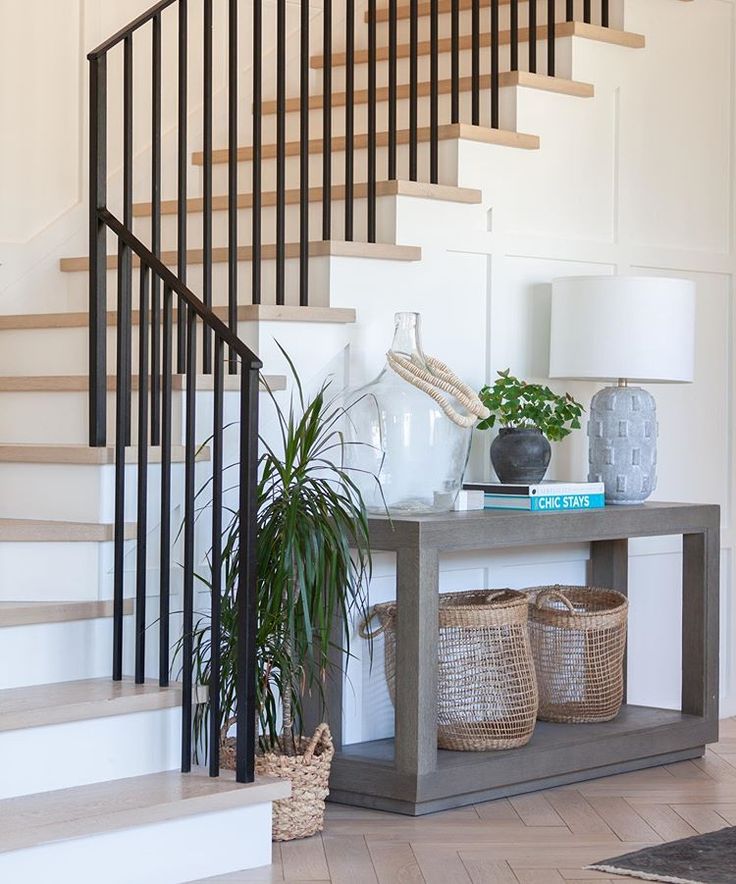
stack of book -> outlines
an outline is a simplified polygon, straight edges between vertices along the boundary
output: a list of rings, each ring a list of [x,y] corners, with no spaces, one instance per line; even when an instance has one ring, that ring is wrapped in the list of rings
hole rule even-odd
[[[536,484],[468,483],[463,486],[464,490],[484,492],[484,509],[504,509],[525,510],[535,512],[563,512],[604,508],[605,504],[605,493],[603,483],[587,482],[580,483],[548,481]]]

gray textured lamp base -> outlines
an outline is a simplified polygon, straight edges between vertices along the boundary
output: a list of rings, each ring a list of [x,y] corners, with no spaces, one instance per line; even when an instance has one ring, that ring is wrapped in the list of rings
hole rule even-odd
[[[646,500],[656,488],[657,436],[656,406],[654,398],[642,388],[619,385],[605,388],[597,393],[592,400],[588,426],[589,446],[589,481],[604,482],[606,503],[626,505],[640,504]]]

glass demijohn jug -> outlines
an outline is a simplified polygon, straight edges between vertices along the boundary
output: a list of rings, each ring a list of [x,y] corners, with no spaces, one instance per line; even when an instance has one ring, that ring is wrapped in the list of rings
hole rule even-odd
[[[350,394],[347,405],[347,450],[351,477],[359,487],[369,512],[376,513],[411,514],[450,511],[461,485],[470,447],[472,428],[460,426],[449,419],[438,403],[425,392],[405,380],[388,364],[374,381]],[[395,315],[395,333],[390,352],[409,359],[415,367],[433,373],[422,350],[419,314],[404,312]]]

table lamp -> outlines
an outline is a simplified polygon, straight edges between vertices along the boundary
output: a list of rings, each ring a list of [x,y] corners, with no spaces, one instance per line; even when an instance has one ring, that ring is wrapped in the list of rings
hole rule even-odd
[[[657,434],[656,406],[652,394],[635,384],[686,383],[694,380],[695,318],[695,283],[684,279],[624,276],[583,276],[555,279],[552,285],[550,346],[550,378],[617,382],[599,391],[592,399],[588,425],[589,447],[589,481],[604,482],[607,504],[642,504],[656,488]]]

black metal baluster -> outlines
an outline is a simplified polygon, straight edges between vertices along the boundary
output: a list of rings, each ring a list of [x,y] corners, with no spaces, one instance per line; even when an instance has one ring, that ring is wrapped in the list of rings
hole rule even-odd
[[[416,182],[418,175],[418,4],[417,0],[410,0],[410,49],[409,68],[410,90],[409,113],[409,179]]]
[[[212,305],[212,200],[213,84],[212,80],[213,74],[213,19],[212,0],[203,0],[204,21],[203,26],[204,47],[203,60],[204,69],[203,74],[203,179],[203,301],[210,309]],[[204,374],[211,374],[212,352],[212,339],[210,329],[204,325],[202,332],[202,357]]]
[[[113,620],[113,680],[122,680],[123,660],[124,580],[125,532],[125,468],[127,440],[125,431],[130,422],[130,390],[131,382],[129,369],[130,361],[131,314],[130,289],[125,283],[126,252],[130,250],[119,241],[118,256],[118,282],[117,305],[115,455],[114,554]]]
[[[499,128],[500,124],[500,93],[499,70],[499,0],[491,0],[491,124],[492,128]]]
[[[151,192],[152,196],[151,223],[151,249],[155,256],[160,258],[161,250],[161,173],[162,167],[161,136],[162,82],[161,55],[162,47],[161,15],[155,15],[152,24],[152,147]],[[161,358],[160,333],[161,322],[160,311],[160,281],[154,273],[151,283],[151,445],[160,445],[160,362]]]
[[[584,0],[583,5],[583,18],[584,22],[589,23],[591,22],[591,14],[592,12],[591,5],[592,7],[591,0]]]
[[[300,157],[299,248],[299,302],[301,306],[307,306],[309,301],[309,114],[309,6],[307,0],[301,0],[300,10]],[[325,144],[322,150],[326,150]]]
[[[149,269],[141,265],[140,273],[138,385],[138,453],[137,476],[137,521],[136,578],[135,641],[135,683],[142,684],[145,679],[145,661],[147,568],[147,508],[148,486],[148,383],[149,361]]]
[[[252,159],[252,267],[251,271],[252,291],[252,304],[261,304],[262,280],[261,247],[262,235],[261,211],[262,207],[262,30],[262,0],[253,0],[253,73],[252,77],[253,95],[253,136]],[[233,316],[233,304],[231,304],[230,326],[233,331],[237,331],[237,307]],[[232,151],[237,151],[237,143],[231,140],[231,163],[233,163]],[[237,0],[231,0],[231,8],[237,8]]]
[[[533,73],[537,72],[537,0],[530,0],[528,11],[528,22],[529,42],[528,46],[529,64],[529,71]]]
[[[354,50],[355,28],[354,18],[355,14],[354,4],[356,0],[346,0],[346,69],[345,74],[346,84],[345,125],[345,226],[344,235],[346,241],[352,241],[354,234],[354,87],[355,71]]]
[[[286,111],[286,0],[277,0],[277,46],[276,53],[277,75],[277,108],[276,131],[277,150],[276,173],[276,304],[283,305],[285,301],[285,147]]]
[[[604,27],[610,27],[610,17],[609,0],[601,0],[601,25]]]
[[[323,53],[324,57],[323,74],[323,150],[322,189],[322,239],[328,242],[331,238],[332,186],[332,13],[332,0],[325,0],[323,14]]]
[[[123,106],[123,223],[128,230],[132,230],[133,218],[133,37],[128,35],[124,41]],[[120,283],[123,289],[123,298],[124,308],[127,312],[125,323],[129,324],[126,338],[124,371],[129,378],[132,372],[132,351],[130,337],[132,333],[130,313],[132,309],[132,253],[126,245],[122,252],[122,262],[120,270]],[[125,412],[125,446],[131,445],[131,393],[130,384],[127,389],[128,401]]]
[[[179,0],[178,37],[178,197],[177,276],[184,285],[187,280],[187,184],[188,162],[187,150],[188,126],[188,21],[187,0]],[[186,350],[186,305],[179,302],[177,314],[177,370],[180,374],[184,371]]]
[[[229,0],[228,80],[228,244],[228,326],[233,333],[237,335],[238,279],[238,192],[238,27],[238,0]],[[229,351],[229,371],[234,374],[237,369],[236,353]],[[255,94],[254,96],[253,127],[255,136],[256,120]],[[255,211],[255,194],[253,194],[253,211]],[[260,71],[260,58],[257,63]],[[252,259],[255,263],[255,253]]]
[[[510,67],[512,71],[518,71],[519,67],[519,43],[518,0],[510,0]],[[530,6],[534,4],[530,1]]]
[[[376,72],[376,0],[368,0],[368,13],[369,17],[368,30],[368,126],[367,151],[367,240],[371,243],[376,242]]]
[[[574,21],[574,0],[566,0],[566,21]]]
[[[460,17],[460,4],[459,0],[451,0],[451,123],[456,124],[460,122],[460,112],[459,65],[460,51],[459,47]]]
[[[89,214],[90,264],[89,293],[89,441],[91,446],[105,446],[107,437],[106,419],[107,309],[107,292],[106,227],[98,212],[106,207],[107,193],[107,56],[103,55],[91,61],[90,76],[90,191]]]
[[[395,180],[397,176],[397,0],[389,0],[388,71],[388,180]]]
[[[184,522],[183,616],[182,639],[182,771],[187,772],[191,769],[192,751],[193,636],[194,620],[194,569],[196,504],[195,474],[196,458],[196,370],[197,356],[196,329],[197,317],[193,310],[189,310],[187,316],[186,395]]]
[[[555,0],[548,0],[547,11],[547,53],[548,57],[547,74],[551,77],[555,76],[555,56],[556,34],[555,9]]]
[[[430,0],[430,183],[438,183],[439,177],[439,99],[438,48],[439,13],[438,0]]]
[[[236,745],[236,781],[241,782],[252,782],[254,778],[255,747],[256,629],[257,612],[256,607],[256,501],[258,442],[258,371],[243,364],[242,371],[240,405],[240,489],[239,512],[240,535],[238,554],[237,621],[238,650],[237,657],[242,663],[238,670],[236,685],[237,732]]]
[[[160,571],[159,580],[160,586],[159,609],[159,685],[165,687],[169,685],[170,654],[170,589],[171,567],[171,477],[172,411],[173,330],[172,303],[172,290],[164,284],[163,299],[162,355],[161,457],[161,474],[160,497],[161,502],[160,525]]]
[[[472,0],[471,11],[471,119],[472,125],[478,126],[480,122],[480,5],[479,0]]]
[[[222,568],[223,478],[224,461],[223,448],[224,410],[223,346],[221,340],[216,336],[213,397],[212,512],[212,540],[211,563],[212,576],[210,622],[210,665],[209,698],[210,703],[209,770],[210,776],[215,777],[219,775],[220,759],[219,754],[220,730],[221,637]]]

